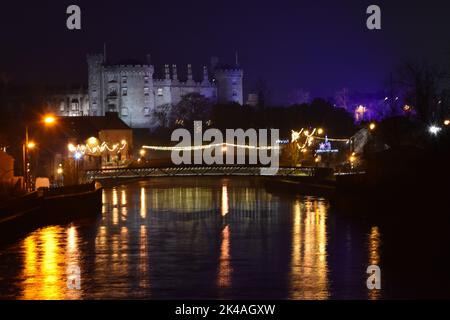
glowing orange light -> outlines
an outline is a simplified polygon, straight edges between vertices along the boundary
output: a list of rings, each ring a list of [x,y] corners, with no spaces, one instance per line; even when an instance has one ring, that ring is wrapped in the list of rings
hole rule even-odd
[[[56,122],[56,118],[54,116],[50,115],[46,116],[44,118],[44,123],[47,125],[51,125],[55,123]]]
[[[445,127],[446,126],[450,125],[450,120],[445,120],[444,123]]]
[[[370,123],[369,128],[371,131],[375,130],[376,126],[376,124],[374,123]]]
[[[27,146],[28,149],[32,149],[35,148],[36,144],[33,142],[29,142]]]

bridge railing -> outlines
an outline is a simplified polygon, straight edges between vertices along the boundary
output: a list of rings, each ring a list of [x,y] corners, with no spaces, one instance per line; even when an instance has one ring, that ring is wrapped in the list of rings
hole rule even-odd
[[[105,179],[136,178],[174,176],[260,176],[262,167],[256,166],[174,166],[172,167],[154,167],[124,168],[88,170],[85,173],[85,179],[89,181]],[[276,176],[316,176],[323,175],[325,168],[309,167],[280,167],[277,172]]]

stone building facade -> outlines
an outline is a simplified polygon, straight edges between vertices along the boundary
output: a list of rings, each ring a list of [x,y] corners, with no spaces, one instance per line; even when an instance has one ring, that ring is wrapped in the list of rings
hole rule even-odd
[[[108,112],[117,112],[122,120],[133,128],[148,128],[153,126],[152,112],[156,107],[164,105],[176,105],[184,95],[195,92],[201,94],[215,103],[235,102],[243,105],[243,70],[238,67],[217,67],[216,63],[210,72],[206,66],[203,67],[201,81],[194,81],[192,65],[187,65],[187,79],[179,79],[177,65],[164,65],[164,75],[161,79],[154,77],[155,71],[154,66],[148,61],[144,64],[131,61],[117,64],[108,64],[103,54],[96,54],[87,56],[88,68],[88,78],[89,82],[88,93],[89,106],[87,114],[93,116],[101,116]]]
[[[59,116],[70,117],[84,116],[88,116],[90,107],[89,104],[89,98],[88,91],[86,87],[66,87],[64,88],[55,88],[49,89],[50,93],[48,95],[47,102],[46,102],[48,110],[47,111],[55,114]]]

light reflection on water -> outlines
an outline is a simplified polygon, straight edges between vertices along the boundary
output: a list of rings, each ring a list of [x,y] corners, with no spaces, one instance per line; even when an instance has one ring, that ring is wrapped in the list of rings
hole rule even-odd
[[[365,286],[365,270],[367,265],[380,263],[381,231],[374,226],[366,233],[357,231],[348,241],[347,225],[330,222],[329,204],[326,200],[309,197],[286,197],[267,193],[257,180],[241,179],[201,178],[178,179],[164,178],[104,190],[102,214],[96,219],[76,222],[67,226],[52,226],[35,231],[23,240],[2,250],[0,257],[0,279],[1,297],[27,299],[134,298],[247,298],[322,299],[346,297],[380,299],[381,292],[368,292]],[[67,289],[67,269],[68,265],[78,265],[81,271],[81,290]],[[339,269],[342,263],[349,263],[352,271],[347,286]],[[353,252],[350,260],[344,253],[348,245]],[[9,267],[14,262],[17,267]]]

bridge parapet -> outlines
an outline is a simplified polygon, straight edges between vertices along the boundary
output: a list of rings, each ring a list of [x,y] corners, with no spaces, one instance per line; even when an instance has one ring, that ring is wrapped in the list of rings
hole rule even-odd
[[[126,179],[137,178],[175,176],[261,176],[261,170],[265,167],[255,166],[256,167],[248,166],[178,166],[176,167],[148,167],[132,168],[134,167],[109,169],[87,170],[85,174],[85,179],[88,181],[107,179]],[[276,175],[274,176],[315,176],[319,175],[323,168],[311,167],[280,167]]]

